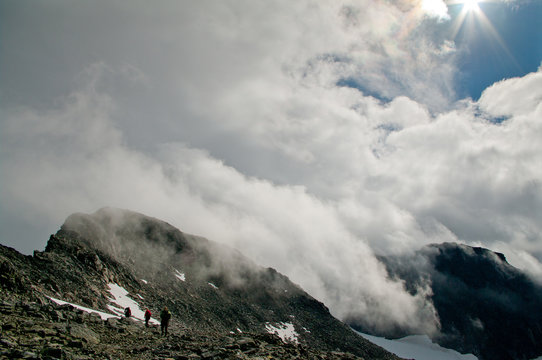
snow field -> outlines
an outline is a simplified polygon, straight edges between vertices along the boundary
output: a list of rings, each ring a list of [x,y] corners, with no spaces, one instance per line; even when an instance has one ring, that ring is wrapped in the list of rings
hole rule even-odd
[[[361,333],[358,332],[359,335],[390,352],[395,354],[400,357],[419,360],[478,360],[477,357],[471,354],[462,354],[454,350],[444,348],[432,342],[427,335],[418,335],[408,336],[400,339],[392,340]]]
[[[47,297],[51,300],[56,303],[60,305],[63,305],[68,304],[78,309],[79,309],[88,313],[97,313],[103,319],[101,320],[105,320],[109,318],[117,318],[118,316],[111,314],[92,309],[68,302],[58,299],[51,297]]]
[[[269,323],[266,323],[266,330],[270,333],[274,333],[278,335],[284,342],[292,342],[298,345],[298,333],[296,332],[292,323],[280,322],[278,326],[274,326]]]
[[[185,274],[176,269],[174,269],[175,271],[175,276],[180,280],[184,282],[185,280],[186,282],[186,279]]]
[[[122,287],[116,284],[111,283],[107,285],[112,296],[111,302],[118,306],[108,305],[108,307],[111,311],[120,316],[124,316],[124,308],[130,307],[132,315],[132,317],[140,321],[144,321],[144,311],[140,309],[139,304],[127,296],[129,292]],[[154,324],[159,324],[159,321],[151,317],[149,323]]]
[[[51,297],[48,298],[59,305],[68,304],[76,308],[89,313],[97,313],[104,320],[111,318],[118,318],[124,316],[124,308],[130,307],[132,313],[132,317],[137,320],[144,321],[144,311],[140,309],[139,304],[127,296],[128,292],[122,287],[116,284],[111,283],[107,285],[113,298],[109,300],[118,306],[108,305],[109,310],[113,311],[113,314],[100,311]],[[151,317],[149,323],[154,324],[159,324],[159,321]],[[143,299],[139,294],[138,296]]]

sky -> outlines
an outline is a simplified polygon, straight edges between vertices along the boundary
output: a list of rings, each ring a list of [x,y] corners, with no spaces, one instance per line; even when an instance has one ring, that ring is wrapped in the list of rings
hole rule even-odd
[[[274,267],[330,307],[335,316],[364,315],[383,327],[400,324],[428,334],[438,326],[434,311],[423,295],[413,296],[405,292],[401,284],[388,279],[375,255],[405,253],[430,243],[454,241],[503,252],[509,261],[542,282],[542,28],[535,22],[542,17],[542,0],[517,0],[465,3],[456,0],[258,1],[249,0],[201,1],[53,1],[0,0],[0,242],[27,254],[44,249],[50,234],[55,233],[68,215],[75,212],[91,213],[104,206],[126,208],[165,220],[185,232],[233,246],[262,265]]]

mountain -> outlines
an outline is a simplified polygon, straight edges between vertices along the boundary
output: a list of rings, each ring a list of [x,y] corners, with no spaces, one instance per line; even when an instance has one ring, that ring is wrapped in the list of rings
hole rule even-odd
[[[482,248],[450,243],[428,245],[412,255],[380,257],[391,277],[403,280],[408,291],[413,294],[429,286],[432,301],[440,319],[441,333],[433,337],[434,341],[447,348],[451,348],[463,353],[472,353],[482,360],[530,360],[542,355],[542,287],[519,270],[508,263],[504,255]],[[362,331],[365,330],[362,324],[353,322],[352,326]],[[408,335],[403,333],[389,334],[397,337]]]
[[[33,256],[25,256],[8,247],[0,246],[0,305],[2,332],[0,342],[0,357],[40,358],[109,359],[165,358],[188,359],[258,358],[353,359],[399,359],[359,336],[346,325],[331,316],[327,308],[277,271],[259,266],[235,250],[200,237],[189,235],[160,220],[126,210],[104,208],[93,214],[74,214],[69,216],[58,232],[51,236],[44,251],[35,251]],[[169,307],[173,316],[168,337],[160,338],[156,318],[163,306]],[[144,308],[149,308],[154,314],[148,329],[140,320]],[[131,305],[133,317],[127,319],[119,316],[127,304]]]

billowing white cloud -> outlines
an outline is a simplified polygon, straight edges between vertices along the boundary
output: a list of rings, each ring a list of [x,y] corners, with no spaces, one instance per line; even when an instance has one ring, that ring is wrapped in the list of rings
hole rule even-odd
[[[457,240],[486,245],[505,241],[537,251],[539,225],[537,218],[541,205],[538,162],[539,146],[534,139],[540,136],[537,109],[497,125],[475,115],[474,107],[468,107],[432,118],[422,105],[401,97],[388,104],[380,104],[372,99],[359,97],[365,105],[346,117],[330,116],[328,121],[316,122],[303,143],[311,158],[306,169],[316,179],[304,185],[278,185],[268,180],[246,176],[204,151],[179,143],[163,144],[154,156],[142,154],[124,142],[121,130],[114,126],[115,103],[111,98],[88,87],[69,96],[59,108],[42,112],[31,109],[12,113],[5,124],[2,168],[6,182],[2,200],[29,209],[30,214],[49,215],[57,221],[59,215],[82,210],[91,211],[105,204],[133,209],[165,219],[184,230],[235,246],[260,263],[277,268],[327,304],[339,317],[362,316],[373,325],[384,327],[397,324],[419,330],[434,331],[437,322],[432,309],[421,295],[414,297],[404,291],[401,284],[390,281],[374,256],[374,252],[404,251],[428,242]],[[279,139],[289,138],[292,144],[300,144],[297,131],[280,129]],[[536,274],[540,263],[518,251],[516,259],[529,259],[528,270]],[[330,136],[315,136],[331,125],[342,125],[345,129],[331,130]],[[331,101],[321,109],[340,109],[341,101]],[[345,89],[327,89],[332,94]],[[338,190],[325,188],[332,183]],[[290,161],[300,162],[295,155]]]
[[[184,230],[235,246],[260,263],[277,268],[331,307],[337,316],[365,316],[373,326],[383,328],[397,324],[409,328],[435,330],[436,319],[431,307],[427,308],[423,297],[408,295],[400,284],[389,280],[367,244],[354,236],[343,224],[335,206],[312,195],[302,186],[278,186],[266,180],[247,177],[201,150],[190,148],[183,144],[164,144],[155,159],[127,147],[111,120],[113,108],[109,97],[95,93],[91,87],[70,95],[61,107],[41,114],[33,110],[13,114],[7,121],[5,140],[13,151],[3,164],[7,182],[3,198],[5,202],[22,204],[41,216],[48,214],[55,219],[58,214],[74,212],[83,209],[94,209],[104,204],[127,207],[165,219]]]
[[[539,90],[542,86],[542,70],[537,71],[521,78],[506,79],[494,84],[484,91],[479,101],[481,109],[487,112],[490,116],[497,117],[504,117],[526,115],[540,113],[540,108],[542,105],[542,94]]]
[[[503,250],[513,264],[540,275],[542,194],[541,189],[541,71],[495,84],[484,92],[479,102],[454,102],[452,81],[455,68],[453,43],[419,31],[431,20],[419,0],[381,1],[363,0],[338,2],[198,2],[190,5],[174,2],[163,8],[140,4],[123,10],[107,4],[89,10],[105,21],[88,20],[76,3],[62,8],[63,19],[87,37],[85,49],[101,57],[78,76],[78,87],[51,103],[4,107],[0,135],[1,205],[3,214],[55,230],[71,212],[91,212],[105,205],[135,210],[166,220],[182,230],[234,246],[263,265],[275,267],[325,303],[340,317],[361,316],[375,327],[402,326],[433,332],[438,324],[422,293],[414,298],[387,277],[375,254],[407,251],[431,242],[458,241]],[[29,240],[14,237],[22,230],[5,221],[2,235],[26,249],[43,247],[48,234]],[[76,41],[65,33],[62,42],[77,68]],[[431,2],[442,13],[441,1]]]
[[[421,7],[422,9],[430,15],[435,16],[446,19],[449,18],[447,5],[446,4],[443,0],[422,0]]]

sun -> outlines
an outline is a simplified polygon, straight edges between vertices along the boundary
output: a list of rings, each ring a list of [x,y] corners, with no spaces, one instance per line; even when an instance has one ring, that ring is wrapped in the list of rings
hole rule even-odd
[[[480,10],[478,3],[479,3],[479,0],[464,0],[463,3],[463,11],[468,12],[476,12]]]

